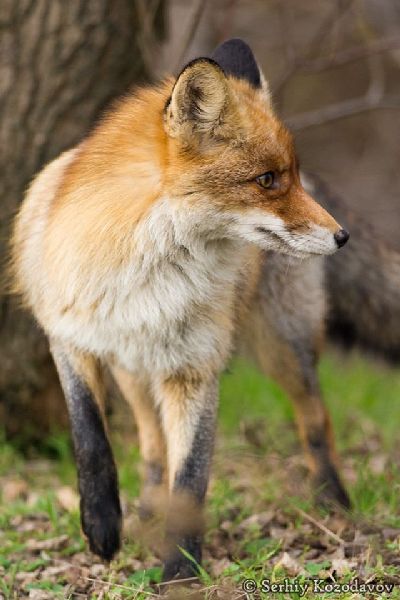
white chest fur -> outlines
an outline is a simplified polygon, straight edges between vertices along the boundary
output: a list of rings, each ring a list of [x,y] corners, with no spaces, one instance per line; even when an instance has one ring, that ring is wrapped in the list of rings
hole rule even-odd
[[[91,274],[92,281],[86,285],[86,291],[74,296],[79,299],[68,311],[61,311],[51,325],[53,335],[69,340],[80,347],[101,356],[112,356],[121,365],[133,372],[171,371],[190,366],[205,368],[209,366],[222,367],[229,356],[234,318],[235,289],[243,264],[243,252],[237,245],[227,241],[185,239],[177,230],[176,223],[172,223],[168,215],[159,208],[155,214],[151,214],[135,231],[134,247],[131,260],[119,269],[102,276],[98,273]]]

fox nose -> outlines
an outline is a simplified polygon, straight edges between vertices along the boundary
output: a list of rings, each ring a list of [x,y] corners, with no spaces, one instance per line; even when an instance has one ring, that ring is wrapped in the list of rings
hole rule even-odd
[[[334,238],[336,242],[338,247],[340,248],[345,245],[349,238],[349,232],[344,229],[340,229],[334,234]]]

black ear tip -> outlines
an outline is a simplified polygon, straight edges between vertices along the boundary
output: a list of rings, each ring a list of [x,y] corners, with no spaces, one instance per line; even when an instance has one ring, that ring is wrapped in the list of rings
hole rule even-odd
[[[220,59],[223,62],[228,57],[234,58],[238,59],[239,57],[242,61],[249,62],[255,62],[254,55],[250,47],[246,42],[239,38],[232,38],[221,43],[214,51],[210,57],[218,63]]]
[[[226,50],[246,51],[253,55],[252,51],[249,45],[245,41],[240,38],[231,38],[221,43],[213,52],[213,56],[221,50]]]
[[[214,61],[219,64],[226,74],[235,76],[240,79],[244,79],[256,87],[261,87],[261,79],[259,69],[253,53],[249,45],[240,38],[232,38],[219,45],[214,51],[211,56]]]

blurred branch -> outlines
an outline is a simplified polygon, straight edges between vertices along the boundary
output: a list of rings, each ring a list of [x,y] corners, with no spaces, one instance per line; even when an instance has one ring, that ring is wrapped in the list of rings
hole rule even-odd
[[[143,61],[149,74],[154,72],[155,58],[155,45],[154,25],[157,13],[159,11],[161,4],[161,0],[134,0],[138,22],[138,34],[137,41]]]
[[[159,46],[156,42],[154,31],[154,24],[162,3],[161,0],[134,0],[139,24],[138,45],[144,62],[149,73],[158,76],[157,67],[160,66],[157,54],[159,50]],[[191,45],[196,32],[198,28],[206,6],[207,0],[198,0],[193,12],[187,31],[183,31],[183,41],[176,53],[176,60],[172,59],[175,72],[181,65],[183,60]]]
[[[340,2],[324,21],[309,44],[308,48],[300,57],[296,58],[292,43],[286,44],[286,56],[290,63],[287,69],[276,86],[277,93],[281,90],[288,80],[299,70],[310,73],[318,73],[335,66],[340,66],[363,58],[369,70],[369,84],[364,96],[352,98],[332,104],[322,108],[291,116],[286,119],[287,123],[295,132],[374,110],[383,109],[400,109],[400,95],[386,95],[385,90],[385,71],[382,60],[382,53],[390,51],[400,49],[400,36],[394,36],[378,40],[368,39],[364,45],[360,45],[340,51],[336,51],[329,56],[314,58],[331,29],[333,24],[337,24],[353,4],[353,0]],[[282,27],[291,38],[290,13],[282,7],[280,12]]]
[[[385,71],[382,63],[381,56],[377,55],[368,55],[368,63],[370,78],[369,86],[366,93],[366,97],[370,103],[379,103],[383,99],[385,92]]]
[[[287,62],[292,65],[296,59],[296,51],[295,46],[293,42],[292,29],[292,13],[287,2],[282,2],[278,4],[280,24],[281,35]]]
[[[184,39],[180,49],[177,53],[177,59],[175,63],[174,71],[176,71],[180,68],[185,57],[192,43],[194,37],[197,30],[202,17],[206,6],[207,0],[198,0],[197,6],[193,12],[193,14],[190,25],[187,30],[187,33]]]
[[[378,54],[398,49],[400,49],[400,37],[393,37],[390,38],[372,41],[368,45],[358,46],[344,50],[340,52],[336,52],[333,56],[308,60],[299,65],[304,72],[319,72],[335,66],[340,66],[369,56],[374,54]]]
[[[303,130],[307,128],[324,124],[347,117],[378,109],[400,109],[400,95],[385,96],[385,72],[382,63],[381,56],[374,54],[367,55],[370,78],[368,88],[363,96],[359,98],[354,98],[333,104],[325,107],[288,118],[287,123],[295,131]]]
[[[309,62],[312,56],[319,51],[320,47],[333,27],[333,24],[342,18],[352,6],[355,0],[348,0],[339,3],[322,23],[314,36],[310,41],[307,51],[300,57],[296,59],[289,65],[287,69],[274,85],[273,95],[279,95],[287,82],[299,68],[302,64]]]
[[[286,124],[294,131],[300,131],[315,126],[321,125],[347,117],[356,115],[370,111],[380,109],[400,109],[400,95],[387,95],[382,98],[371,98],[368,93],[360,98],[355,98],[336,103],[323,108],[292,116],[285,119]]]

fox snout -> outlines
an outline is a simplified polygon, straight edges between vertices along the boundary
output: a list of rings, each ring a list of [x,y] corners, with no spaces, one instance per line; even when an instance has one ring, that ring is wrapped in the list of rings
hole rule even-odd
[[[300,230],[300,236],[304,236],[303,243],[307,240],[307,244],[311,253],[329,254],[333,253],[345,245],[350,236],[349,232],[336,222],[333,216],[328,212],[318,203],[302,188],[296,202],[297,214],[301,211],[301,216],[308,225],[307,229],[303,234]]]
[[[348,241],[350,236],[349,232],[340,225],[337,222],[332,215],[319,204],[310,194],[308,190],[307,178],[304,177],[304,174],[301,174],[301,188],[302,200],[301,204],[307,215],[310,222],[327,229],[332,233],[335,245],[335,249],[334,251],[344,246]]]
[[[271,249],[282,253],[300,257],[316,255],[326,255],[333,254],[349,240],[349,232],[339,225],[332,215],[313,199],[301,186],[293,188],[280,205],[271,203],[257,211],[247,215],[246,221],[255,224],[255,232],[250,233],[251,240],[265,249]],[[244,235],[248,234],[248,229],[244,229]]]

